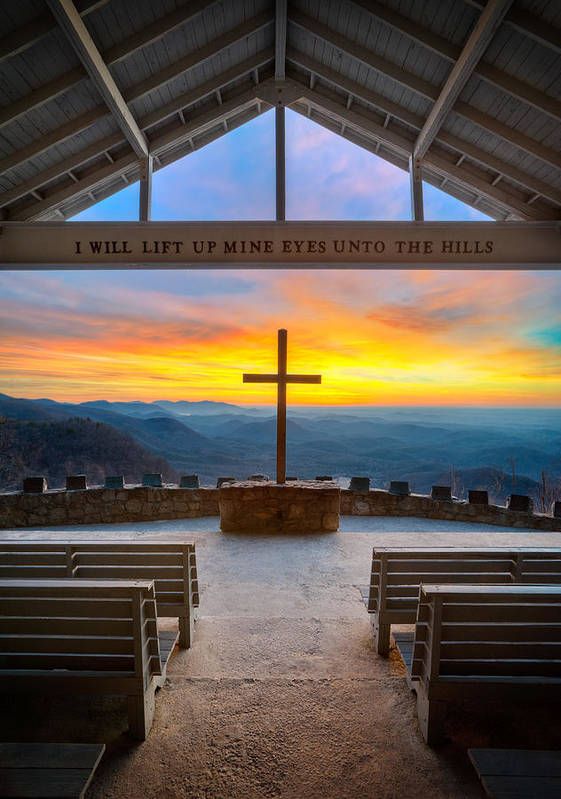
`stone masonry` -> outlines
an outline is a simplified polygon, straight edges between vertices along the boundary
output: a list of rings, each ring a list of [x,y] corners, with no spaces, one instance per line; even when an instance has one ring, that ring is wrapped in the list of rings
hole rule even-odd
[[[0,528],[78,524],[114,523],[136,521],[150,521],[164,519],[191,518],[218,514],[218,491],[212,488],[188,489],[169,487],[155,488],[138,486],[122,489],[94,488],[78,491],[53,490],[42,494],[13,493],[0,495]]]
[[[86,490],[50,490],[38,494],[18,492],[0,494],[0,529],[52,526],[71,524],[91,524],[165,520],[219,515],[219,490],[212,488],[190,489],[167,485],[161,488],[133,486],[120,489],[93,487]],[[561,503],[557,503],[557,516],[510,510],[502,506],[474,504],[461,501],[436,501],[429,496],[416,494],[402,495],[376,489],[368,492],[340,491],[340,512],[338,506],[333,512],[349,515],[370,516],[409,516],[527,528],[545,531],[561,532]],[[290,513],[308,515],[317,522],[313,507],[306,505]],[[294,530],[301,530],[304,526],[301,519],[294,523]],[[282,488],[286,491],[300,483],[291,482]],[[320,484],[324,491],[331,486],[324,482]],[[278,490],[274,484],[267,484],[273,490]],[[264,487],[262,482],[257,486]]]
[[[334,532],[339,529],[340,509],[340,489],[336,484],[316,481],[296,481],[281,485],[272,482],[248,481],[222,485],[219,494],[220,520],[221,530],[225,532],[301,533]]]

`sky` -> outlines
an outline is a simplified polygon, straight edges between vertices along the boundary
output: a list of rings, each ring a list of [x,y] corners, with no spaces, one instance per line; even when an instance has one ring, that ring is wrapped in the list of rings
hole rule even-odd
[[[242,372],[276,371],[276,329],[288,328],[290,372],[322,373],[322,385],[289,387],[289,402],[294,404],[500,406],[558,406],[561,399],[561,276],[554,272],[349,271],[252,271],[10,272],[0,273],[0,392],[15,396],[77,402],[103,398],[110,400],[206,399],[264,405],[275,401],[274,385],[242,384]],[[407,173],[288,110],[286,119],[287,219],[409,220],[409,186]],[[270,112],[153,175],[153,220],[274,219],[274,115]],[[135,220],[139,211],[137,183],[78,215],[77,220]],[[488,220],[480,213],[425,183],[425,218],[429,220]]]

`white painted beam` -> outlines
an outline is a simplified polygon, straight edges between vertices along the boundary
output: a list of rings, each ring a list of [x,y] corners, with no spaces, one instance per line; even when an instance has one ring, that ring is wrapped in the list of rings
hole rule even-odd
[[[352,0],[354,4],[400,33],[452,63],[458,62],[463,49],[436,33],[375,0]],[[506,73],[488,62],[480,61],[474,68],[473,73],[488,83],[517,98],[557,121],[561,120],[561,103],[554,97],[543,92],[514,76]]]
[[[56,27],[56,23],[50,13],[45,12],[0,39],[0,62],[23,52],[28,49]],[[110,0],[79,0],[76,4],[80,15],[84,17],[107,4]]]
[[[278,80],[284,80],[285,76],[286,45],[287,37],[287,0],[276,0],[275,5],[275,78]]]
[[[71,0],[46,0],[55,18],[64,32],[90,77],[133,149],[140,158],[146,158],[148,154],[148,146],[144,136],[139,128],[122,95],[111,75],[86,27]]]
[[[388,115],[404,123],[414,131],[420,131],[424,123],[423,118],[380,94],[364,87],[318,61],[292,48],[288,48],[287,55],[289,62],[317,76],[343,92],[351,94],[364,103],[386,114],[386,127],[388,123]],[[532,192],[538,191],[545,197],[561,206],[561,191],[508,163],[475,145],[441,129],[436,138],[437,142],[457,151],[459,155],[467,156],[472,160],[484,167],[501,173],[508,179]],[[561,157],[551,152],[551,160],[561,169]]]
[[[381,74],[390,78],[416,94],[436,102],[440,93],[438,87],[380,56],[297,10],[289,6],[289,18],[291,22],[329,44],[337,50]],[[455,105],[454,112],[478,126],[529,154],[561,170],[561,155],[557,151],[545,146],[526,135],[502,123],[495,118],[464,102],[458,100]]]
[[[487,4],[444,85],[414,145],[413,155],[417,159],[423,158],[462,90],[471,76],[476,65],[479,61],[487,48],[511,5],[514,0],[488,0]]]

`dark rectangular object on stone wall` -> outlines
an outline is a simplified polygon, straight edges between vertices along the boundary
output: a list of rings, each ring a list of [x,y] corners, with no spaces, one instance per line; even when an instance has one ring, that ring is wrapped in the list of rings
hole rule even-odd
[[[370,490],[370,477],[360,477],[356,476],[351,478],[349,489],[352,491],[363,493],[368,493]]]
[[[561,518],[561,501],[555,501],[552,505],[552,513],[553,517],[557,518]]]
[[[470,504],[485,505],[489,505],[488,492],[484,490],[468,490],[468,500]]]
[[[143,487],[162,487],[162,475],[158,473],[148,473],[143,475],[142,482]]]
[[[433,485],[431,492],[431,499],[438,501],[452,501],[451,488],[450,486],[443,486]]]
[[[23,493],[42,493],[47,490],[47,482],[46,478],[42,477],[26,477],[23,482]]]
[[[332,479],[334,478],[330,475],[320,475],[315,477],[316,482],[317,481],[325,481],[325,482],[334,480]]]
[[[390,486],[389,493],[396,495],[403,496],[408,496],[410,493],[409,483],[406,481],[391,481]]]
[[[124,476],[120,475],[114,476],[106,476],[104,486],[109,489],[119,489],[124,488]]]
[[[66,475],[66,490],[83,490],[87,489],[87,484],[86,475]]]
[[[519,512],[532,513],[533,509],[533,502],[529,496],[525,495],[512,494],[509,498],[507,505],[508,509]]]
[[[198,489],[200,486],[199,477],[195,474],[193,475],[185,475],[181,476],[180,481],[180,488]]]
[[[232,477],[218,477],[216,487],[219,488],[224,484],[232,483],[236,482],[236,478]]]

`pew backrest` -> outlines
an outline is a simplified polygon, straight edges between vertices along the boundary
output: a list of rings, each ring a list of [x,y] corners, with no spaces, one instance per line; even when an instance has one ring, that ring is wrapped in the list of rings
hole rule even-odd
[[[561,586],[547,585],[433,585],[427,584],[420,587],[411,678],[423,682],[427,693],[431,695],[438,683],[446,683],[448,691],[452,689],[461,693],[467,684],[500,683],[520,690],[522,684],[561,688]]]
[[[392,623],[415,623],[419,590],[421,583],[455,584],[468,583],[503,583],[508,584],[516,582],[557,584],[561,583],[561,548],[545,548],[541,549],[492,547],[488,548],[451,548],[428,547],[415,549],[401,548],[374,548],[373,552],[368,604],[368,612],[386,614]]]
[[[152,679],[162,675],[157,625],[154,582],[142,580],[96,580],[40,579],[4,580],[0,581],[0,678],[0,685],[3,692],[32,690],[43,677],[56,692],[67,690],[71,693],[109,693],[112,686],[115,694],[137,694],[148,688]]]
[[[422,583],[455,584],[469,583],[492,584],[533,583],[561,584],[561,548],[483,547],[478,548],[450,547],[375,547],[373,551],[367,606],[373,617],[376,650],[385,657],[389,653],[391,624],[415,624],[417,611],[419,588]]]
[[[93,579],[144,579],[155,580],[159,616],[177,616],[182,607],[197,607],[199,600],[195,545],[171,542],[133,542],[126,540],[102,542],[77,541],[45,542],[17,542],[5,540],[0,542],[0,579],[29,578],[33,579],[75,577]]]

